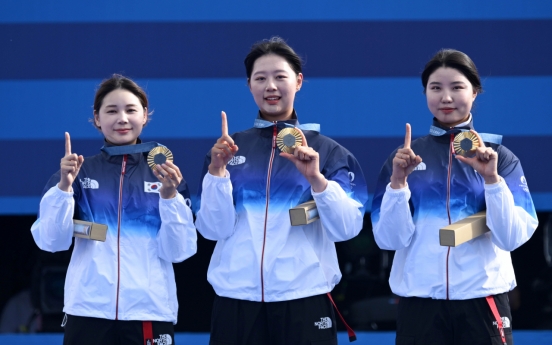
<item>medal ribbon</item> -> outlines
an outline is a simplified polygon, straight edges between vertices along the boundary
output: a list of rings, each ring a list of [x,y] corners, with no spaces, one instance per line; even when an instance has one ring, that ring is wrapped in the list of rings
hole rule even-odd
[[[429,134],[435,136],[441,136],[449,133],[453,133],[466,132],[470,130],[466,129],[461,129],[455,128],[448,131],[447,131],[443,129],[432,125],[430,128]],[[485,133],[478,133],[483,141],[486,142],[500,145],[502,141],[502,135],[493,134]]]
[[[151,151],[153,148],[164,145],[154,142],[148,142],[146,143],[137,144],[133,145],[111,146],[108,147],[104,146],[100,150],[106,152],[110,156],[130,154],[141,153]]]
[[[308,130],[315,131],[319,133],[320,133],[320,124],[312,123],[304,124],[300,124],[296,126],[292,124],[284,122],[278,122],[283,124],[287,127],[298,128],[302,130]],[[272,122],[257,118],[258,119],[255,119],[254,127],[257,128],[265,128],[269,127],[274,126],[274,122]]]

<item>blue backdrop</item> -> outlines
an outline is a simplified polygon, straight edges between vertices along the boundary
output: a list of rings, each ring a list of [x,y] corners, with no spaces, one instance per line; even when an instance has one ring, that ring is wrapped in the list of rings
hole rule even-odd
[[[456,48],[470,55],[479,68],[485,91],[476,101],[475,124],[479,131],[504,135],[504,143],[521,159],[537,210],[552,210],[551,160],[545,154],[552,146],[552,118],[549,103],[552,98],[552,43],[552,2],[547,0],[524,2],[518,0],[462,1],[427,0],[423,1],[393,0],[376,2],[359,0],[281,0],[276,4],[268,1],[218,0],[200,2],[127,0],[123,1],[97,0],[92,2],[20,0],[3,0],[0,4],[0,91],[2,117],[0,135],[4,166],[0,171],[0,214],[36,214],[42,190],[50,175],[57,170],[64,151],[64,131],[71,132],[74,153],[94,155],[102,145],[102,137],[89,123],[95,89],[101,80],[116,72],[135,78],[147,90],[154,113],[152,122],[145,129],[142,139],[159,141],[171,149],[193,192],[197,190],[203,158],[220,133],[220,110],[227,111],[231,133],[251,127],[257,110],[246,84],[243,59],[254,41],[277,35],[283,37],[304,58],[306,83],[296,98],[296,107],[300,121],[321,123],[322,133],[338,140],[356,155],[363,167],[371,193],[384,160],[392,150],[403,142],[405,122],[411,123],[414,136],[426,135],[431,122],[419,76],[426,61],[440,48]]]

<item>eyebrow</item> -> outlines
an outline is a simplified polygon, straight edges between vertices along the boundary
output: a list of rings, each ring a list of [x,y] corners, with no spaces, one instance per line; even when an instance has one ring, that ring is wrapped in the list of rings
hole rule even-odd
[[[280,70],[276,70],[270,72],[272,73],[288,73],[287,71],[279,69]],[[269,73],[266,71],[260,70],[262,71],[258,71],[253,74],[254,75],[265,73]]]
[[[449,84],[463,84],[465,85],[466,83],[462,81],[454,81]],[[441,82],[433,81],[429,83],[429,85],[436,84],[440,85],[442,84]]]
[[[132,106],[139,106],[139,105],[132,103],[125,105],[125,107]],[[112,107],[116,107],[118,106],[113,104],[111,105],[106,105],[106,108]]]

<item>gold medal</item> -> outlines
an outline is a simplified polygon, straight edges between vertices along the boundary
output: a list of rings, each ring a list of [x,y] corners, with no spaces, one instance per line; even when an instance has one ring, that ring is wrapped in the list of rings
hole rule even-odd
[[[466,132],[461,132],[455,136],[453,143],[454,151],[455,149],[456,154],[461,155],[465,157],[472,156],[476,150],[479,146],[479,142],[478,137],[473,133],[468,131]]]
[[[278,134],[276,141],[278,148],[283,152],[292,154],[297,146],[300,146],[302,142],[302,138],[301,134],[299,130],[295,128],[290,128],[288,127],[281,130]]]
[[[162,164],[166,162],[167,161],[173,161],[173,155],[172,153],[167,147],[163,146],[159,146],[154,148],[148,153],[147,162],[151,169],[154,169],[157,164]]]

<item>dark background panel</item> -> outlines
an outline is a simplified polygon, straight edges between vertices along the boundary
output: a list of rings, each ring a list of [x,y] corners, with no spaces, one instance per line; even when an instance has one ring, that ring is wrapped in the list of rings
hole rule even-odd
[[[243,60],[253,42],[276,35],[282,36],[306,59],[305,72],[312,77],[389,77],[418,76],[424,63],[440,48],[455,48],[468,53],[477,64],[482,76],[513,76],[552,75],[552,66],[547,59],[552,53],[552,45],[548,43],[552,27],[552,20],[484,20],[460,21],[378,21],[364,22],[354,21],[320,22],[250,22],[104,23],[0,24],[0,49],[2,56],[0,67],[0,79],[73,79],[102,78],[115,72],[123,73],[136,78],[225,78],[244,77]]]

